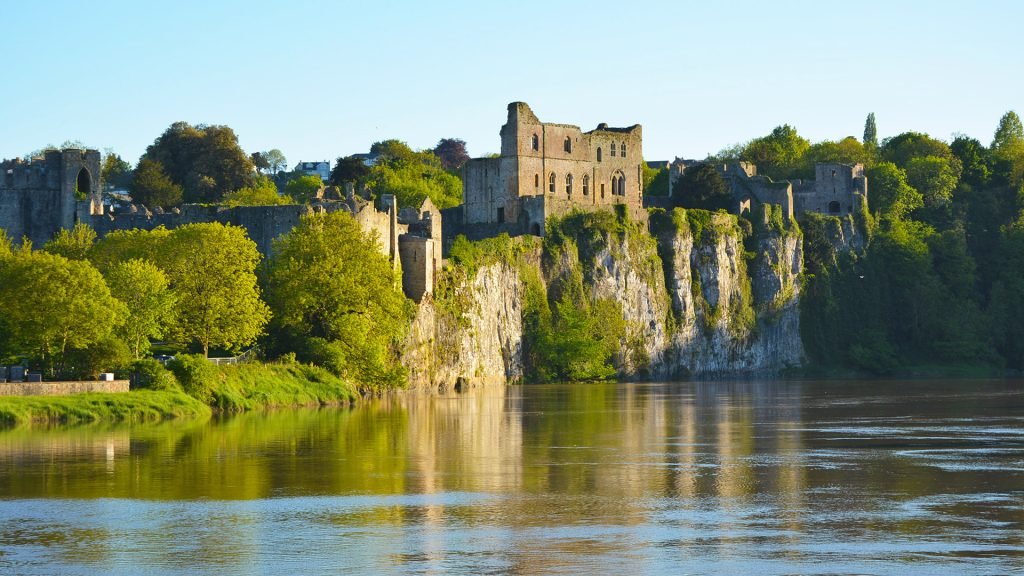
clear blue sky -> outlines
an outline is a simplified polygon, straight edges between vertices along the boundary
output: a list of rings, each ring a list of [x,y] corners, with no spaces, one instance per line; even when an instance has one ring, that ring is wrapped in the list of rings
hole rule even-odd
[[[988,143],[1000,116],[1010,108],[1024,114],[1024,2],[643,2],[635,1],[391,2],[284,2],[222,1],[107,2],[99,1],[4,2],[0,52],[4,57],[0,96],[0,158],[19,156],[49,144],[78,139],[93,147],[114,149],[133,162],[171,122],[226,124],[235,129],[246,151],[280,148],[290,161],[328,159],[366,150],[373,141],[398,137],[416,148],[432,147],[440,137],[463,137],[474,157],[499,150],[498,133],[508,101],[526,100],[542,120],[581,125],[586,131],[599,124],[643,124],[646,158],[700,157],[788,122],[813,141],[861,135],[866,114],[875,111],[881,138],[913,129],[946,139],[960,131]]]

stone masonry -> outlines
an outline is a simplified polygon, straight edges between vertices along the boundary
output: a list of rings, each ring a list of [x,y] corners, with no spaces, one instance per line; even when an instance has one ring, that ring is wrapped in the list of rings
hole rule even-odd
[[[594,210],[625,204],[634,217],[644,218],[642,180],[642,130],[640,125],[617,129],[603,124],[588,133],[576,126],[541,122],[525,102],[509,103],[507,123],[501,128],[501,153],[499,157],[472,159],[463,167],[463,202],[459,216],[461,231],[473,237],[493,236],[502,233],[543,235],[547,217],[563,215],[573,209]]]

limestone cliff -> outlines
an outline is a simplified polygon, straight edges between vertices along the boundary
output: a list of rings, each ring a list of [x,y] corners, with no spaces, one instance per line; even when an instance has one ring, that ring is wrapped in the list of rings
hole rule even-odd
[[[459,269],[446,278],[454,295],[440,303],[428,298],[420,305],[412,326],[408,345],[403,356],[403,364],[408,367],[411,388],[442,391],[488,385],[514,383],[523,378],[522,282],[518,267],[508,262],[497,262],[481,268],[472,276]],[[453,301],[459,309],[449,309]]]
[[[614,229],[567,225],[545,241],[543,253],[536,244],[514,257],[493,258],[473,271],[450,265],[437,300],[421,305],[404,359],[416,388],[431,389],[508,383],[524,379],[526,341],[523,318],[527,288],[524,273],[539,281],[549,301],[556,301],[559,288],[575,276],[592,301],[609,300],[617,304],[627,327],[614,363],[621,378],[666,378],[774,371],[801,364],[804,354],[800,338],[798,301],[803,262],[801,233],[794,226],[766,223],[745,234],[734,215],[679,211],[652,216],[649,232],[645,224],[630,221]]]

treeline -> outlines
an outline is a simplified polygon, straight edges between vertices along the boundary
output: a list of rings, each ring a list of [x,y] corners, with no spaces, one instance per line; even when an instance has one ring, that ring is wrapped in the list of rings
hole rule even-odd
[[[722,152],[712,160],[744,160],[756,163],[759,172],[775,179],[812,178],[815,162],[863,163],[867,166],[869,213],[859,224],[868,241],[863,250],[837,251],[833,245],[842,224],[837,218],[810,215],[804,223],[806,280],[802,301],[802,324],[805,347],[813,360],[822,365],[847,366],[878,373],[889,373],[910,367],[932,364],[1015,369],[1024,369],[1024,217],[1024,129],[1017,114],[1009,111],[1000,121],[989,146],[969,136],[957,136],[949,143],[922,133],[908,132],[878,142],[874,114],[868,117],[863,138],[811,144],[789,126],[777,127],[771,134]],[[694,174],[712,182],[688,190],[712,191],[701,199],[715,199],[720,186],[707,171]]]
[[[274,242],[275,257],[265,262],[242,228],[214,223],[191,224],[175,229],[116,231],[97,241],[95,232],[85,225],[62,231],[39,251],[28,243],[16,248],[0,233],[0,364],[24,363],[43,372],[48,379],[95,377],[101,371],[127,371],[153,368],[144,364],[155,340],[161,342],[161,351],[179,353],[239,352],[257,344],[270,355],[319,365],[365,390],[402,385],[406,376],[397,361],[398,347],[407,329],[414,305],[400,292],[400,281],[372,235],[364,232],[347,212],[306,215],[297,227]]]
[[[239,145],[237,136],[231,128],[223,125],[191,125],[185,122],[175,122],[150,145],[134,167],[114,152],[108,151],[103,160],[102,179],[110,187],[129,191],[134,202],[153,208],[169,209],[185,203],[223,204],[227,206],[308,203],[324,184],[337,185],[352,183],[374,196],[393,193],[401,206],[418,206],[428,197],[441,209],[461,203],[461,182],[458,171],[469,157],[463,140],[443,137],[433,149],[416,151],[400,140],[387,140],[373,144],[368,155],[354,155],[338,158],[327,182],[299,170],[287,171],[287,158],[277,149],[247,154]]]

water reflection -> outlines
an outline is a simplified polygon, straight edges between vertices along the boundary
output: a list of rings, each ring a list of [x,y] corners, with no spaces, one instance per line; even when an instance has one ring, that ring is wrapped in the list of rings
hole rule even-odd
[[[651,572],[690,567],[695,572],[815,573],[825,561],[833,572],[1010,572],[1024,568],[1024,395],[1019,382],[715,382],[683,384],[608,384],[528,386],[448,397],[403,397],[378,400],[352,408],[253,414],[207,422],[171,422],[154,425],[9,430],[0,434],[0,572],[54,568],[56,572],[103,573],[145,566],[149,572],[252,573],[290,569],[421,572]]]

